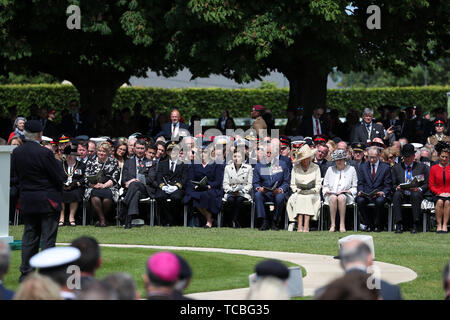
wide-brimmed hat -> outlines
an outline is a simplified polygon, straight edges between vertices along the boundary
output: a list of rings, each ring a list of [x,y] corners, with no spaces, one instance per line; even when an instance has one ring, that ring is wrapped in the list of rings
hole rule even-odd
[[[298,162],[308,158],[312,158],[314,156],[315,152],[306,144],[305,144],[296,152],[295,156],[294,161]]]
[[[345,150],[338,149],[334,151],[333,152],[331,155],[331,161],[335,161],[348,158],[347,157],[347,151]]]
[[[413,145],[411,144],[405,144],[401,150],[401,156],[404,157],[409,157],[415,154],[415,149]]]

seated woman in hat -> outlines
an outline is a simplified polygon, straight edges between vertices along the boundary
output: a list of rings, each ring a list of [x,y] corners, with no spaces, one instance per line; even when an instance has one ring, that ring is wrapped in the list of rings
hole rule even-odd
[[[232,224],[234,228],[240,228],[239,217],[242,212],[243,202],[246,200],[251,201],[251,195],[253,175],[253,169],[251,165],[246,163],[245,151],[240,148],[236,148],[233,152],[233,162],[225,166],[223,184],[224,198],[227,202],[226,208],[228,208],[228,211],[233,213]]]
[[[83,162],[77,160],[76,157],[78,154],[76,145],[69,145],[64,149],[63,153],[66,157],[63,157],[62,165],[66,176],[66,180],[63,186],[62,203],[62,208],[59,222],[59,226],[63,226],[65,221],[65,203],[70,205],[69,222],[70,226],[76,226],[75,219],[75,214],[78,208],[78,203],[82,201],[82,194],[84,182],[84,177],[86,166]]]
[[[340,223],[339,232],[346,232],[345,225],[345,221],[346,205],[353,204],[357,191],[357,174],[354,167],[346,164],[346,158],[347,154],[346,150],[336,149],[331,156],[331,160],[335,162],[336,165],[328,168],[324,178],[322,191],[324,198],[324,203],[330,206],[331,226],[329,230],[331,232],[336,231],[335,223],[337,210],[339,209],[340,219]]]
[[[448,143],[440,142],[435,146],[439,156],[439,163],[432,166],[429,175],[429,187],[433,195],[433,199],[435,203],[435,211],[437,226],[436,233],[448,233],[447,225],[448,225],[450,214],[450,165],[449,167],[450,146]]]
[[[287,211],[290,221],[298,220],[297,232],[309,232],[309,226],[310,218],[317,220],[320,208],[320,202],[321,176],[320,167],[316,164],[312,162],[314,155],[314,153],[309,146],[305,144],[294,154],[295,157],[293,163],[294,165],[291,174],[291,181],[290,185],[292,192],[287,204]],[[288,230],[292,231],[291,226]]]
[[[218,164],[214,162],[214,149],[210,148],[207,144],[203,144],[200,159],[195,159],[194,163],[189,166],[188,179],[185,199],[184,200],[186,204],[192,201],[193,207],[198,209],[202,215],[206,217],[207,222],[204,228],[212,228],[213,216],[218,214],[221,209],[223,191],[222,186],[223,182],[224,168],[223,164]],[[199,182],[206,177],[206,184],[194,184],[192,181]]]
[[[119,193],[118,184],[120,173],[118,162],[111,155],[111,145],[107,142],[102,142],[97,147],[97,156],[94,160],[92,158],[87,161],[86,168],[85,183],[88,187],[85,192],[85,198],[90,200],[100,220],[96,224],[97,227],[106,227],[105,215],[106,215],[112,210],[113,202],[118,202]]]

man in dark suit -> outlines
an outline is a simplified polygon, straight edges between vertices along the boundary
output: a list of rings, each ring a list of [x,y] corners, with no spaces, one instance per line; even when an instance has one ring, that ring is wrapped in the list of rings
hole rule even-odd
[[[185,132],[189,132],[189,127],[185,123],[181,123],[180,120],[181,116],[179,111],[177,109],[173,109],[171,113],[170,118],[170,122],[163,124],[160,132],[156,135],[155,139],[156,139],[160,136],[162,136],[166,138],[166,140],[178,140],[179,137],[183,135],[181,131],[185,130]]]
[[[329,150],[328,146],[323,143],[321,143],[317,145],[316,150],[313,161],[314,163],[318,164],[321,172],[322,179],[325,175],[328,168],[327,160],[326,158],[328,154]]]
[[[402,233],[403,229],[403,221],[401,204],[405,202],[412,203],[413,225],[410,233],[417,233],[417,228],[419,224],[421,211],[421,205],[424,193],[428,192],[428,183],[429,169],[425,164],[414,161],[415,155],[414,145],[409,144],[405,144],[401,151],[401,155],[403,158],[403,162],[395,164],[391,169],[393,182],[393,186],[395,191],[393,197],[393,211],[395,223],[396,224],[395,231],[397,233]],[[399,185],[406,182],[412,181],[416,176],[419,181],[412,188],[402,189]]]
[[[363,217],[364,222],[367,227],[367,232],[375,231],[380,233],[383,229],[382,220],[382,213],[386,202],[390,201],[390,194],[392,186],[392,178],[389,164],[380,161],[380,150],[376,147],[370,147],[368,151],[368,156],[369,162],[362,164],[358,173],[358,196],[356,200],[360,211]],[[369,214],[367,206],[370,203],[375,204],[375,217]],[[374,189],[379,191],[371,197],[364,196],[362,193],[370,194]]]
[[[11,169],[14,175],[18,177],[19,183],[20,207],[25,226],[22,241],[22,263],[20,267],[21,275],[19,282],[29,273],[33,271],[29,263],[30,258],[39,251],[40,240],[42,243],[41,249],[54,247],[57,235],[59,216],[62,206],[61,207],[63,185],[65,178],[65,174],[62,167],[55,158],[53,152],[48,149],[41,146],[40,143],[43,128],[39,121],[34,120],[26,121],[25,128],[25,132],[26,142],[14,150],[11,157]]]
[[[169,141],[166,146],[168,156],[166,160],[161,161],[156,172],[156,179],[158,187],[155,198],[159,207],[163,225],[176,225],[179,219],[181,210],[183,207],[183,202],[188,175],[188,165],[182,161],[182,156],[180,156],[181,147],[180,149],[175,141]],[[166,201],[170,198],[170,202]]]
[[[155,164],[144,156],[147,148],[147,146],[144,139],[140,139],[135,142],[135,155],[131,158],[125,161],[123,168],[121,185],[125,188],[125,195],[123,202],[125,206],[124,211],[127,210],[125,222],[125,229],[131,228],[131,222],[133,215],[139,215],[139,201],[141,198],[145,198],[152,195],[152,190],[148,185],[147,178],[150,168]],[[121,212],[122,219],[126,212]]]
[[[388,109],[387,119],[382,121],[383,126],[386,130],[392,127],[393,132],[394,136],[394,140],[398,140],[398,138],[400,138],[403,125],[402,126],[403,122],[398,119],[396,119],[397,115],[397,107],[393,106],[389,106]]]
[[[303,117],[302,125],[300,131],[300,135],[307,137],[312,137],[318,135],[328,136],[328,124],[323,119],[323,115],[325,111],[325,107],[316,107],[313,111],[313,115],[308,117]]]
[[[260,163],[259,161],[256,165],[253,172],[253,186],[255,194],[254,199],[257,212],[258,218],[263,219],[263,223],[259,230],[263,231],[272,228],[272,230],[278,230],[276,226],[278,222],[279,214],[284,208],[285,194],[289,191],[290,181],[290,172],[288,169],[288,165],[283,161],[277,161],[275,157],[272,153],[272,146],[268,144],[265,151],[266,155]],[[272,219],[265,211],[264,202],[268,202],[269,201],[274,202],[274,213]],[[273,188],[276,182],[276,188],[272,191],[263,188]]]
[[[13,291],[9,290],[3,286],[2,281],[4,276],[8,271],[10,263],[10,256],[11,254],[9,244],[5,243],[4,241],[0,240],[0,300],[12,300],[14,295]]]
[[[372,140],[377,137],[383,139],[385,138],[384,128],[383,125],[373,122],[373,109],[365,108],[362,115],[363,121],[359,124],[355,125],[352,129],[350,140],[351,143],[357,142],[364,143],[368,142],[368,140]]]

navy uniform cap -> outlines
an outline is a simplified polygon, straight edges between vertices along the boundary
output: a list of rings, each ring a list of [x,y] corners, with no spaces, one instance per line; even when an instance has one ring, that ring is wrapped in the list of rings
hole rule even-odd
[[[39,120],[29,120],[27,121],[26,122],[24,128],[26,131],[31,133],[35,133],[43,131],[43,128]]]
[[[354,152],[355,151],[364,151],[367,147],[366,145],[358,142],[359,143],[353,143],[351,146]]]
[[[255,270],[256,274],[261,277],[268,276],[273,276],[278,278],[282,280],[286,280],[289,276],[289,269],[282,263],[276,260],[266,260],[261,262],[256,265]]]
[[[81,256],[80,250],[74,247],[52,247],[54,248],[49,248],[42,251],[33,256],[30,260],[31,267],[36,268],[45,269],[54,268],[66,265],[75,261]]]

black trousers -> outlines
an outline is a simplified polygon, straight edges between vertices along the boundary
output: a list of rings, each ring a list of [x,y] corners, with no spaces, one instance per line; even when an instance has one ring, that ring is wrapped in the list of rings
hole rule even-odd
[[[123,201],[127,209],[127,215],[129,216],[134,215],[138,215],[139,213],[139,199],[148,197],[147,189],[146,188],[144,184],[140,182],[134,182],[130,184]]]
[[[228,217],[232,216],[232,221],[239,222],[239,217],[242,211],[243,203],[246,199],[244,197],[240,196],[233,196],[229,195],[227,198],[226,209],[227,207],[227,215]]]
[[[384,220],[383,215],[384,206],[387,200],[385,197],[378,197],[370,199],[366,197],[359,196],[356,200],[359,209],[363,218],[365,225],[372,227],[375,226],[381,228],[383,227],[382,224]],[[373,215],[369,213],[367,206],[370,202],[375,204],[375,214]]]
[[[30,265],[29,262],[32,256],[38,253],[40,242],[42,242],[42,250],[49,248],[54,247],[56,242],[59,218],[60,212],[50,212],[48,213],[41,213],[23,214],[24,227],[24,231],[22,239],[22,262],[20,268],[22,274],[21,279],[27,274],[33,271],[33,269]]]
[[[413,223],[417,224],[420,220],[421,209],[421,205],[423,198],[423,194],[420,192],[413,192],[409,195],[404,194],[404,192],[396,190],[394,194],[393,199],[393,211],[395,224],[401,223],[403,219],[402,218],[402,212],[401,203],[411,203],[412,207]]]
[[[160,189],[158,189],[156,193],[155,198],[158,208],[159,208],[160,218],[162,225],[172,225],[179,224],[182,214],[183,204],[183,200],[186,193],[182,190],[177,190],[170,194],[167,193]],[[168,199],[172,200],[169,202],[166,200]]]

